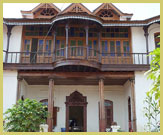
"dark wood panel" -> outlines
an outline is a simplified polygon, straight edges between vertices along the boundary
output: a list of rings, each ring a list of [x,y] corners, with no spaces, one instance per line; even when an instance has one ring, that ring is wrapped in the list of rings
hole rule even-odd
[[[146,64],[140,65],[142,64],[133,65],[135,64],[127,65],[129,64],[125,65],[119,64],[120,65],[112,64],[103,64],[105,65],[101,65],[99,69],[101,71],[146,71],[150,69],[150,65],[144,65]],[[52,64],[48,63],[50,64],[21,64],[3,63],[3,69],[6,70],[12,70],[10,69],[15,70],[42,70],[40,71],[45,70],[51,70],[49,71],[55,70],[55,68]]]
[[[55,85],[98,85],[98,79],[76,79],[78,78],[73,79],[69,78],[70,79],[54,79]],[[47,78],[43,77],[26,77],[24,78],[25,80],[28,84],[29,85],[48,85],[49,81],[47,80],[50,80],[46,77]],[[105,79],[104,82],[105,85],[122,85],[129,79],[120,79],[116,78],[118,79]]]

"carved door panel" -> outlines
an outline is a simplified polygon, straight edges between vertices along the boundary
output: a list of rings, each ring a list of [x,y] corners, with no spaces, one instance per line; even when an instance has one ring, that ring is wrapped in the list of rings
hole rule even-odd
[[[105,114],[106,124],[106,128],[110,128],[111,125],[113,121],[113,102],[108,100],[105,100]]]

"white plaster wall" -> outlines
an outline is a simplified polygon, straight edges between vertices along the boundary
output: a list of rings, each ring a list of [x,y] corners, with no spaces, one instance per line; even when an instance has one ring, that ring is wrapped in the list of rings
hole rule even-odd
[[[6,50],[7,48],[7,27],[4,23],[3,25],[3,50]],[[3,63],[5,60],[5,53],[3,53]]]
[[[146,53],[146,43],[144,33],[143,27],[131,27],[131,34],[132,48],[133,53]]]
[[[21,50],[22,35],[22,26],[14,26],[12,29],[11,34],[9,48],[9,52],[15,52],[20,52]],[[11,58],[12,56],[12,62],[16,63],[15,62],[15,61],[16,58],[17,57],[17,61],[16,62],[19,62],[19,59],[18,58],[20,57],[20,53],[19,55],[18,53],[16,57],[16,54],[17,53],[14,53],[11,57],[11,54],[9,53],[8,56],[8,62],[11,62]],[[7,43],[6,44],[7,46]]]
[[[3,114],[7,109],[12,107],[12,105],[16,103],[16,99],[17,87],[17,71],[13,71],[5,70],[3,72]]]
[[[146,42],[144,34],[144,31],[142,27],[131,27],[131,34],[132,52],[135,53],[146,53]],[[133,60],[135,63],[136,64],[146,64],[147,62],[146,55],[141,55],[135,54],[137,55],[133,56]],[[143,61],[142,59],[143,56]]]
[[[144,117],[144,112],[143,107],[145,107],[144,103],[143,103],[146,96],[146,93],[149,89],[152,83],[152,81],[151,80],[147,80],[147,76],[144,75],[145,72],[140,72],[136,71],[135,74],[135,90],[136,106],[136,110],[137,126],[137,131],[140,132],[144,132],[144,125],[146,124],[147,120],[145,116]]]
[[[71,95],[69,94],[77,90],[85,96],[87,96],[87,103],[88,101],[87,110],[87,131],[90,132],[98,132],[99,130],[99,109],[98,105],[99,99],[99,95],[98,86],[88,86],[78,85],[74,86],[68,85],[69,86],[63,85],[61,86],[57,85],[59,86],[55,86],[54,94],[55,106],[59,107],[60,108],[58,113],[57,116],[57,126],[55,129],[55,131],[60,132],[61,127],[65,127],[66,112],[65,107],[66,96],[67,96]],[[127,114],[126,115],[124,96],[124,87],[122,86],[106,86],[104,87],[105,93],[105,99],[107,99],[113,101],[113,103],[114,121],[115,121],[120,125],[123,130],[127,131],[126,127],[127,127],[128,122],[124,120]],[[46,99],[48,95],[48,86],[42,85],[43,86],[33,85],[28,85],[26,93],[26,97],[29,98],[35,99],[39,101],[42,99]]]
[[[21,87],[20,96],[19,98],[21,99],[22,95],[25,99],[26,97],[26,93],[28,84],[27,83],[24,79],[23,79],[21,83]]]

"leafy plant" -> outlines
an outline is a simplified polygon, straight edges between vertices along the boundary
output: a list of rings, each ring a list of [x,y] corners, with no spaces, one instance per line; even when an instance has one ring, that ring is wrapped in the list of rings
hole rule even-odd
[[[10,132],[34,132],[39,131],[39,128],[40,124],[44,124],[46,121],[47,115],[48,117],[48,112],[46,110],[47,107],[42,105],[42,103],[35,101],[37,100],[25,99],[24,101],[20,100],[16,102],[18,103],[14,105],[13,106],[12,108],[7,110],[4,114],[5,114],[5,119],[4,117],[5,122],[4,126],[4,130]]]
[[[153,56],[150,66],[150,70],[145,73],[148,74],[148,79],[150,79],[154,82],[153,83],[149,91],[148,93],[147,91],[147,97],[149,94],[154,95],[156,101],[157,100],[159,103],[159,107],[160,105],[160,48],[156,48],[153,52],[150,53],[150,56]]]
[[[153,81],[152,85],[150,89],[147,93],[147,95],[145,99],[146,107],[144,107],[145,113],[146,118],[147,116],[148,121],[146,125],[146,131],[153,132],[159,132],[160,130],[160,123],[158,119],[156,118],[160,117],[160,48],[156,48],[153,52],[151,52],[149,56],[153,56],[153,58],[150,65],[150,70],[145,73],[148,74],[148,79],[151,79]],[[159,45],[161,44],[159,43],[158,43]]]
[[[146,107],[144,107],[145,115],[148,121],[147,120],[146,128],[145,130],[149,132],[159,132],[160,130],[159,122],[158,118],[160,117],[160,110],[158,106],[158,102],[155,101],[152,97],[153,96],[147,96],[144,101],[146,105]]]

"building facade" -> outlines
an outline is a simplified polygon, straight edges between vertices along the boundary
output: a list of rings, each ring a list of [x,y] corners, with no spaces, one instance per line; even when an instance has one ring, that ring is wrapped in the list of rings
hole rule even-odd
[[[148,56],[149,52],[153,51],[157,47],[158,37],[160,30],[160,16],[156,16],[145,20],[131,20],[133,14],[124,13],[110,3],[104,3],[98,7],[92,12],[80,3],[73,3],[62,11],[53,4],[50,3],[46,4],[41,4],[29,11],[21,11],[23,18],[4,18],[3,21],[3,100],[3,113],[20,99],[30,98],[46,104],[51,115],[47,120],[49,127],[49,131],[61,132],[61,128],[66,128],[67,133],[72,131],[95,132],[103,132],[115,122],[120,126],[123,131],[127,132],[132,131],[139,132],[143,132],[146,120],[143,114],[143,103],[146,93],[149,89],[152,82],[143,74],[150,69],[150,62],[153,56]]]

